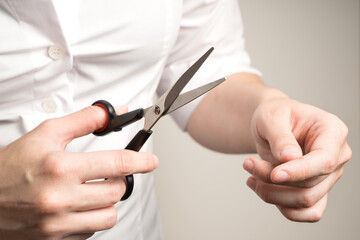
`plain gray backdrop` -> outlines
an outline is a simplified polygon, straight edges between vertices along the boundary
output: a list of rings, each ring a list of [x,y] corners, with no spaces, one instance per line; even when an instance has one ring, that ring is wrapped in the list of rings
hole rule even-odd
[[[360,5],[358,0],[239,0],[245,28],[246,45],[254,66],[263,73],[263,79],[266,84],[281,89],[294,99],[317,106],[337,115],[349,126],[349,142],[353,151],[353,159],[346,164],[344,175],[330,192],[327,209],[321,221],[314,223],[297,223],[289,221],[273,206],[265,203],[244,184],[249,174],[241,168],[245,155],[228,155],[212,152],[200,146],[178,128],[170,117],[162,119],[154,132],[155,152],[160,159],[160,167],[155,171],[155,176],[165,239],[173,240],[196,239],[212,240],[225,239],[272,239],[283,240],[322,239],[333,240],[344,239],[351,240],[360,239],[360,177],[359,148],[360,144],[359,69],[359,51]]]

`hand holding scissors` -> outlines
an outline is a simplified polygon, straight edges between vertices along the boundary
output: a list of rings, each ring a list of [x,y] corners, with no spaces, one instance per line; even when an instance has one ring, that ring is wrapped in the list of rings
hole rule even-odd
[[[145,109],[141,108],[121,115],[116,115],[115,109],[109,102],[102,100],[97,101],[93,104],[102,108],[107,112],[107,123],[100,129],[94,132],[95,135],[102,136],[114,131],[119,131],[124,127],[141,119],[145,118],[144,128],[138,132],[125,148],[128,150],[139,151],[145,143],[152,133],[152,129],[159,119],[164,116],[183,106],[197,98],[223,82],[225,78],[220,79],[209,83],[180,95],[180,93],[212,52],[214,48],[210,48],[207,52],[192,65],[177,81],[174,85],[163,94],[155,104]],[[133,175],[127,175],[126,180],[127,186],[126,191],[121,201],[126,200],[132,193],[134,186],[134,180]]]

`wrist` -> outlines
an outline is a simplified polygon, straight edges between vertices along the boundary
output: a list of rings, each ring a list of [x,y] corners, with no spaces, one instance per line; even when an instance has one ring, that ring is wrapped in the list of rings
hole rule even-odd
[[[258,99],[256,106],[254,110],[255,110],[262,104],[271,101],[285,99],[289,99],[289,98],[285,93],[278,89],[270,87],[263,85],[263,89],[264,90],[260,91]]]

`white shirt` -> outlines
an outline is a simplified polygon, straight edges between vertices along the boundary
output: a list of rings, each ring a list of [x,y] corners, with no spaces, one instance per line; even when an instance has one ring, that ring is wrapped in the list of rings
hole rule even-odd
[[[108,0],[25,0],[6,0],[0,2],[0,73],[0,148],[31,130],[46,119],[65,115],[90,105],[96,100],[105,99],[115,105],[127,105],[131,109],[149,106],[156,92],[160,94],[170,87],[187,68],[210,47],[214,46],[215,50],[190,83],[188,89],[236,72],[260,73],[250,66],[250,60],[245,50],[243,36],[243,27],[236,0],[140,0],[136,1]],[[97,233],[92,239],[110,240],[115,239],[161,239],[160,224],[151,174],[135,175],[135,188],[131,198],[117,204],[118,222],[113,229]],[[124,128],[120,133],[114,133],[101,138],[90,135],[76,140],[68,146],[67,151],[83,152],[110,149],[122,149],[141,127],[141,122]],[[197,102],[175,111],[173,116],[181,128],[186,129],[187,122]],[[151,152],[151,140],[142,150]]]

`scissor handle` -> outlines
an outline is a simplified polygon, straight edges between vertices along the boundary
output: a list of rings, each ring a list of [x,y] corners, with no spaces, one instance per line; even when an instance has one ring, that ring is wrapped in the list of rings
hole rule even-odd
[[[152,133],[152,131],[151,130],[145,131],[147,130],[140,130],[135,136],[129,143],[126,147],[125,149],[134,151],[139,152],[141,148],[145,143]],[[127,184],[125,193],[121,199],[122,202],[131,196],[134,186],[134,179],[133,175],[127,175],[126,178]]]
[[[99,100],[95,102],[92,105],[98,106],[104,109],[107,113],[107,119],[105,125],[100,129],[96,130],[93,134],[97,136],[103,136],[111,132],[115,131],[121,131],[123,127],[124,127],[130,124],[139,120],[143,117],[144,111],[142,108],[137,109],[133,111],[121,115],[117,115],[115,110],[113,106],[108,102],[104,100]]]
[[[104,100],[98,100],[92,104],[100,107],[104,109],[107,113],[107,119],[105,124],[103,128],[96,130],[93,134],[97,136],[103,136],[113,131],[120,131],[124,127],[142,118],[145,111],[141,108],[121,115],[117,115],[115,110],[113,106],[108,102]],[[125,149],[134,151],[138,152],[150,136],[152,133],[152,131],[140,130],[135,136],[128,144]],[[132,193],[134,186],[134,179],[133,175],[127,175],[126,178],[126,190],[123,196],[120,201],[123,201],[129,198]]]

